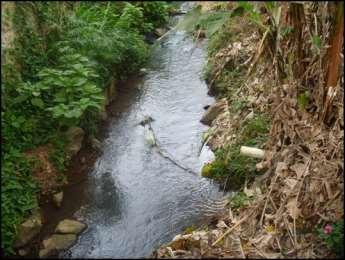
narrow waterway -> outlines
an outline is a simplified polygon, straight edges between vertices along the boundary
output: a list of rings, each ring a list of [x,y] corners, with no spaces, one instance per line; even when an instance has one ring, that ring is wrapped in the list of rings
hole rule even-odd
[[[119,92],[114,105],[119,114],[110,124],[108,134],[103,143],[103,152],[89,173],[85,194],[86,202],[80,210],[75,215],[89,226],[75,245],[66,252],[61,253],[59,257],[86,258],[133,258],[149,256],[157,246],[172,239],[178,232],[194,223],[198,224],[204,217],[216,211],[217,203],[224,195],[216,185],[198,175],[183,170],[159,154],[155,148],[150,146],[145,137],[145,128],[138,124],[147,114],[153,118],[152,127],[161,148],[172,156],[175,160],[198,173],[204,162],[212,159],[212,154],[206,147],[199,156],[202,133],[208,128],[199,122],[204,111],[203,106],[210,104],[215,100],[207,95],[207,87],[201,76],[206,56],[204,43],[195,43],[188,35],[181,31],[173,31],[160,43],[155,45],[147,75],[127,86],[119,86]]]

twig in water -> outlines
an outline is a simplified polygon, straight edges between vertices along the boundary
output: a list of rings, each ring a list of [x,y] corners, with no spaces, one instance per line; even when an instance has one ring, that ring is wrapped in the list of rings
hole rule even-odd
[[[188,172],[192,173],[196,175],[198,175],[198,173],[189,168],[184,166],[173,159],[171,155],[169,155],[169,153],[165,151],[165,154],[163,151],[160,147],[161,146],[158,141],[155,134],[154,133],[153,129],[150,123],[149,124],[149,129],[152,133],[155,143],[155,145],[159,154],[170,161],[177,166],[182,169]]]

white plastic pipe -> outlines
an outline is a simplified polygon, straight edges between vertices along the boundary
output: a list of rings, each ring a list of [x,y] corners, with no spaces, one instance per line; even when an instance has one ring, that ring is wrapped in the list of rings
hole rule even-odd
[[[245,155],[251,157],[258,158],[262,159],[264,157],[265,151],[261,149],[257,148],[249,147],[245,146],[241,146],[240,150],[240,154]]]

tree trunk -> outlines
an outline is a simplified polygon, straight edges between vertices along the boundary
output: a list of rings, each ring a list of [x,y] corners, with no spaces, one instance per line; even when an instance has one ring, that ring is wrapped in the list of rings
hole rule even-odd
[[[337,12],[335,22],[335,28],[331,40],[331,47],[327,55],[329,64],[327,74],[327,81],[325,91],[326,95],[324,98],[324,105],[321,117],[321,121],[323,121],[327,118],[330,111],[331,104],[336,94],[336,88],[339,76],[339,70],[341,61],[340,56],[342,49],[343,42],[344,22],[344,4],[345,3],[341,2],[336,3],[337,7]]]

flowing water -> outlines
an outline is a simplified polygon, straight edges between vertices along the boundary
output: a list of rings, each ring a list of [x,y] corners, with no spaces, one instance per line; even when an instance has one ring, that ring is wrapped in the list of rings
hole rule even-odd
[[[202,78],[202,69],[206,58],[204,43],[196,43],[183,31],[173,31],[159,43],[155,45],[147,74],[143,79],[135,81],[133,86],[119,86],[119,93],[115,102],[120,115],[110,123],[108,136],[103,142],[103,152],[90,172],[86,188],[86,204],[75,215],[89,226],[87,230],[80,236],[78,242],[66,252],[60,254],[60,257],[97,258],[133,258],[149,256],[156,247],[172,239],[175,235],[188,226],[200,223],[204,216],[217,210],[218,202],[224,195],[217,186],[206,179],[178,167],[158,153],[156,148],[149,145],[145,136],[145,128],[138,123],[147,115],[151,116],[154,120],[151,124],[160,147],[178,162],[198,173],[205,161],[212,159],[213,154],[205,147],[199,157],[202,134],[208,128],[199,122],[204,111],[203,106],[210,104],[215,100],[207,95],[207,87]]]

